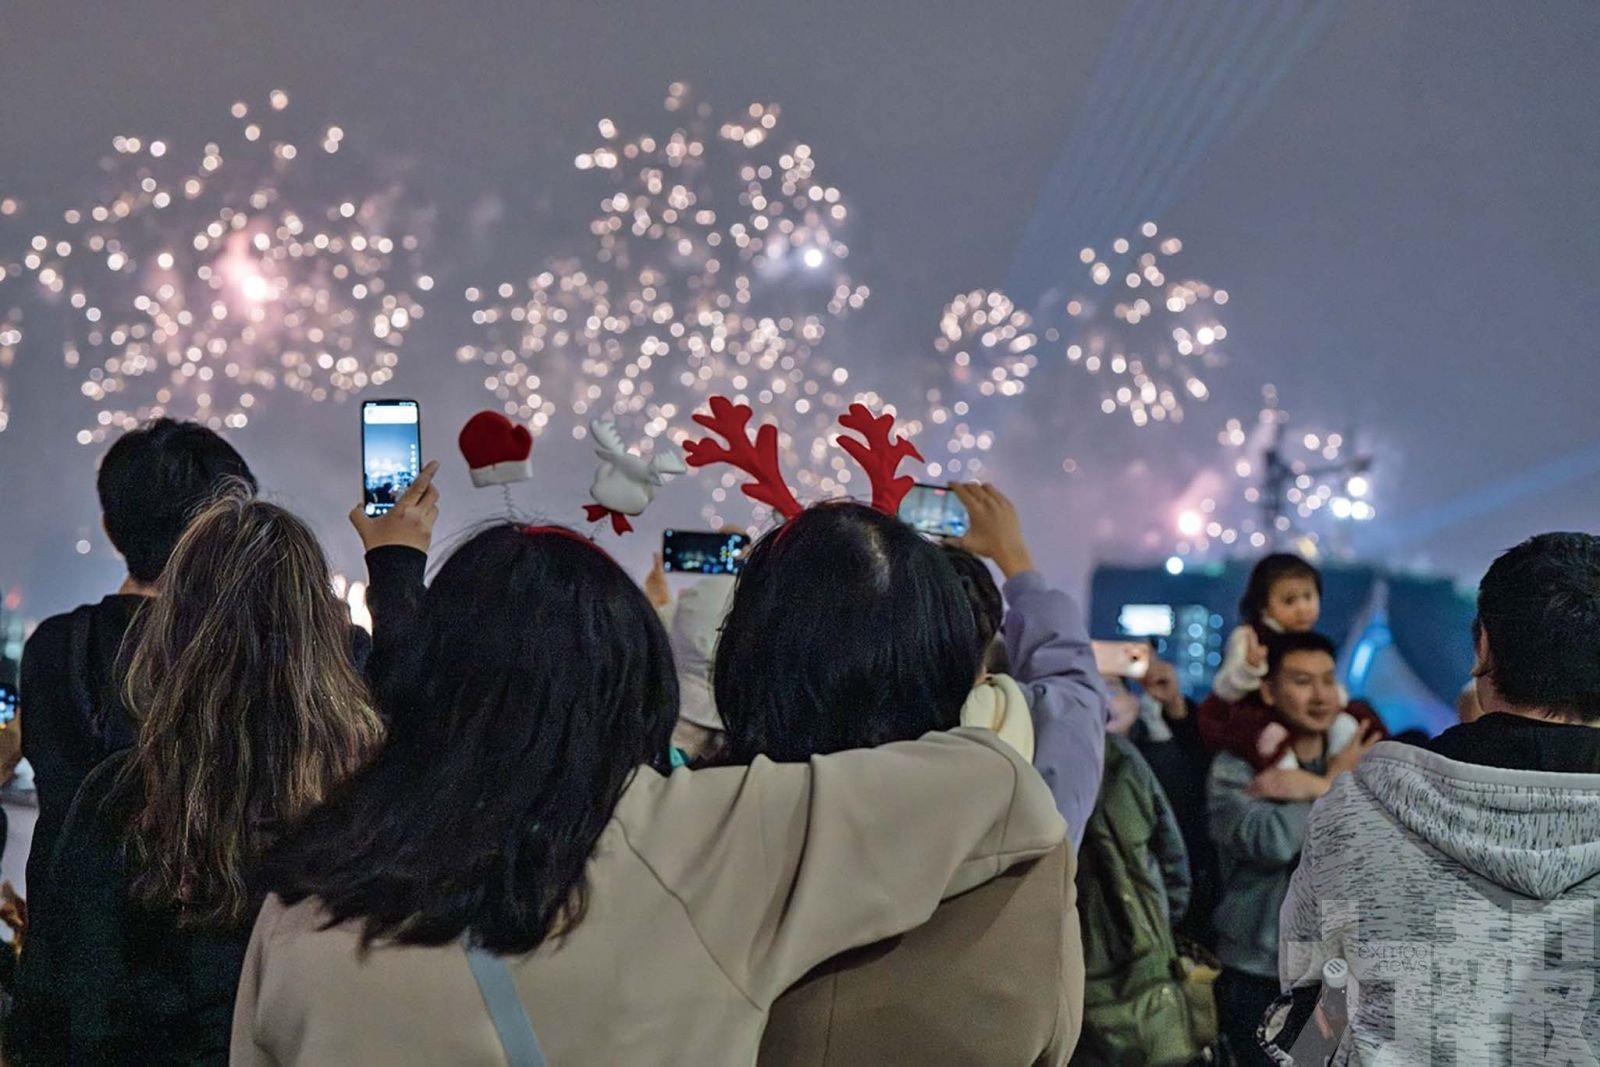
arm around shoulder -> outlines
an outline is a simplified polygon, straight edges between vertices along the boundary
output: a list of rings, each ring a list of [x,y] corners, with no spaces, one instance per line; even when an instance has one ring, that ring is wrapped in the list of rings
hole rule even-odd
[[[1042,855],[1061,843],[1065,828],[1045,784],[1025,761],[989,731],[960,729],[911,741],[817,757],[805,764],[776,764],[760,758],[747,768],[716,768],[661,781],[650,818],[676,827],[703,826],[706,833],[692,841],[664,842],[649,832],[629,836],[629,844],[666,889],[683,903],[704,945],[728,976],[754,1001],[764,1007],[815,965],[846,950],[899,934],[928,920],[941,900],[981,884],[1018,862]]]

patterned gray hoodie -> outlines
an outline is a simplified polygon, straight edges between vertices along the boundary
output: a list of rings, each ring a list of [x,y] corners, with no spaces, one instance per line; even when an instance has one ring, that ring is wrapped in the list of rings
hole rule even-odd
[[[1496,768],[1464,763],[1397,742],[1384,742],[1314,807],[1302,857],[1281,912],[1279,971],[1285,988],[1318,980],[1325,959],[1343,956],[1351,965],[1351,1025],[1332,1062],[1387,1065],[1597,1065],[1600,1057],[1600,775]]]

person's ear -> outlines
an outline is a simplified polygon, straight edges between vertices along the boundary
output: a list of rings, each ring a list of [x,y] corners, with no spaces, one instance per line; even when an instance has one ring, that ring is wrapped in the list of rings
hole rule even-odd
[[[1275,691],[1275,679],[1264,679],[1260,685],[1259,692],[1262,701],[1266,706],[1276,708],[1278,703]]]
[[[1471,673],[1474,678],[1486,677],[1492,670],[1492,655],[1484,628],[1480,625],[1476,628],[1475,639],[1475,662]]]

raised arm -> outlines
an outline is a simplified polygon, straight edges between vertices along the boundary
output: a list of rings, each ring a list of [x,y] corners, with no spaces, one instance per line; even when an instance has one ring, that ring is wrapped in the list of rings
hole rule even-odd
[[[363,505],[357,505],[348,516],[364,544],[369,579],[367,601],[373,624],[372,650],[367,659],[366,674],[370,689],[379,696],[380,708],[391,704],[381,698],[389,686],[403,683],[416,659],[415,625],[423,596],[426,558],[439,509],[439,491],[431,484],[439,463],[431,461],[388,513],[378,516],[366,516]]]
[[[1012,674],[1027,694],[1035,729],[1035,763],[1056,800],[1075,850],[1080,844],[1099,792],[1103,766],[1108,698],[1097,669],[1082,610],[1070,596],[1049,586],[1036,570],[1022,535],[1015,506],[992,486],[961,484],[951,486],[967,507],[972,527],[959,544],[976,554],[992,559],[1007,580],[1003,589],[1008,606],[1003,631]]]
[[[1238,626],[1231,634],[1225,648],[1224,659],[1213,679],[1213,691],[1227,703],[1236,703],[1257,690],[1267,670],[1265,650],[1250,625]]]
[[[668,891],[682,902],[703,943],[727,976],[754,1002],[763,1008],[813,967],[846,950],[890,937],[926,922],[941,900],[980,885],[1016,863],[1042,855],[1061,842],[1065,827],[1037,773],[1008,745],[990,731],[964,728],[912,741],[815,757],[807,763],[775,764],[760,757],[747,768],[714,768],[652,781],[648,824],[622,817],[630,846]],[[673,835],[648,832],[663,819],[674,828]],[[685,828],[700,830],[685,840]]]
[[[425,588],[424,579],[427,557],[424,551],[400,545],[386,545],[367,551],[368,584],[367,603],[373,626],[372,647],[367,659],[366,676],[373,693],[380,693],[407,673],[416,661],[416,625]]]
[[[1014,676],[1027,693],[1034,720],[1036,742],[1035,763],[1054,796],[1059,811],[1067,821],[1074,849],[1080,844],[1098,796],[1103,767],[1108,698],[1097,670],[1081,610],[1069,595],[1049,587],[1039,573],[1030,570],[1009,579],[1003,589],[1009,606],[1003,632]]]

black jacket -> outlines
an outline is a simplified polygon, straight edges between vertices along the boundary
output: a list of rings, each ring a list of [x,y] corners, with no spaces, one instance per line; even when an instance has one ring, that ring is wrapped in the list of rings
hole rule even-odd
[[[233,1003],[252,922],[224,931],[179,927],[175,910],[130,900],[130,874],[123,848],[131,801],[142,794],[135,784],[112,792],[134,739],[133,726],[116,695],[121,673],[119,650],[141,598],[115,597],[40,625],[24,654],[25,750],[50,768],[52,805],[69,784],[77,793],[44,838],[35,835],[29,866],[30,927],[4,1040],[11,1064],[226,1064]],[[351,627],[352,657],[374,691],[415,669],[410,630],[422,592],[424,553],[390,547],[369,554],[374,616],[380,620],[376,649],[364,631]],[[46,785],[40,773],[40,828],[44,827]]]
[[[1455,761],[1506,769],[1593,774],[1600,773],[1600,728],[1576,723],[1559,723],[1506,713],[1495,713],[1449,728],[1423,747]]]
[[[233,1005],[251,927],[248,921],[235,929],[199,930],[178,926],[176,911],[129,899],[130,874],[121,843],[130,813],[112,791],[128,755],[124,751],[108,758],[87,777],[62,828],[50,873],[57,891],[50,908],[32,919],[6,1033],[7,1061],[19,1067],[64,1064],[226,1064]]]
[[[26,871],[29,902],[36,915],[48,890],[48,860],[76,793],[90,771],[112,753],[129,747],[134,741],[133,727],[120,698],[120,672],[116,665],[125,637],[146,597],[114,594],[69,613],[53,616],[40,623],[25,645],[21,661],[20,695],[22,752],[32,766],[39,808]]]
[[[1173,737],[1162,742],[1151,741],[1142,723],[1137,723],[1131,736],[1169,799],[1187,850],[1191,880],[1191,904],[1176,930],[1213,951],[1217,939],[1211,918],[1219,890],[1216,849],[1209,833],[1206,790],[1212,757],[1199,738],[1195,705],[1187,700],[1188,714],[1184,719],[1168,722]]]

